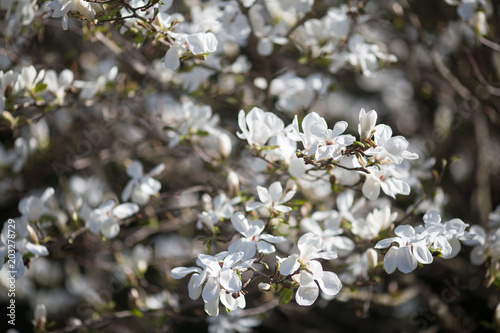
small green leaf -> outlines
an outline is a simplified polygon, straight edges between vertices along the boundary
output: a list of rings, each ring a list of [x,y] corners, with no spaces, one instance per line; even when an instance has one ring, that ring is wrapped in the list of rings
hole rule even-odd
[[[281,306],[286,304],[292,299],[293,295],[293,289],[289,288],[283,288],[279,298],[279,305],[281,305]]]
[[[136,317],[142,318],[144,316],[142,312],[138,309],[133,309],[132,311],[131,309],[131,314]]]
[[[45,90],[47,88],[47,84],[41,82],[36,85],[34,89],[34,93],[35,93]]]

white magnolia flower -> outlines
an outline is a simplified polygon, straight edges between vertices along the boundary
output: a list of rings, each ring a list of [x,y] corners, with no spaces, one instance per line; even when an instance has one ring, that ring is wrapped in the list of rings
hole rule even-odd
[[[325,122],[315,122],[310,128],[311,132],[316,138],[316,140],[311,147],[308,154],[310,156],[314,155],[316,160],[323,160],[331,158],[338,161],[342,156],[341,151],[354,142],[355,137],[351,135],[341,135],[346,129],[348,125],[346,121],[340,121],[335,124],[333,129],[329,129]]]
[[[375,246],[376,249],[381,249],[390,247],[384,258],[384,268],[389,275],[397,269],[404,273],[410,273],[417,267],[418,263],[424,264],[428,264],[432,263],[433,259],[432,255],[427,246],[426,241],[426,235],[417,234],[412,226],[408,225],[399,225],[394,231],[397,237],[390,238],[379,241]],[[392,246],[390,245],[395,242],[400,246]]]
[[[191,278],[188,285],[189,297],[194,300],[201,295],[205,303],[205,311],[210,315],[217,316],[219,312],[218,304],[220,300],[228,309],[233,310],[239,307],[245,307],[245,303],[244,296],[240,294],[235,300],[232,294],[240,292],[242,287],[241,277],[238,274],[248,269],[254,260],[241,261],[244,255],[243,252],[230,253],[222,252],[215,256],[200,254],[198,256],[197,265],[203,268],[195,267],[188,268],[184,267],[177,267],[171,270],[171,274],[174,279],[180,279],[191,273],[194,273]]]
[[[213,33],[209,32],[202,32],[191,34],[170,32],[169,35],[176,40],[175,41],[166,53],[165,56],[165,66],[172,70],[176,70],[180,65],[180,61],[179,57],[186,53],[189,50],[192,54],[197,55],[205,53],[212,53],[216,51],[218,43],[217,39]]]
[[[283,275],[291,275],[294,280],[300,284],[296,294],[296,301],[299,305],[306,306],[312,305],[319,295],[319,288],[326,294],[330,296],[336,295],[340,290],[342,285],[337,275],[332,272],[324,271],[320,262],[313,259],[324,259],[331,260],[337,257],[336,253],[332,252],[321,252],[323,248],[323,241],[320,236],[310,233],[306,233],[299,239],[298,243],[299,255],[294,254],[285,259],[277,258],[280,262],[280,273]],[[300,269],[297,275],[293,273]]]
[[[128,182],[121,195],[122,202],[130,199],[140,205],[145,205],[149,200],[151,195],[157,195],[161,188],[161,184],[158,180],[151,178],[160,174],[165,168],[164,164],[161,164],[152,169],[149,173],[145,174],[144,175],[142,163],[137,160],[133,160],[129,165],[126,170],[127,173],[132,179]]]
[[[114,199],[109,199],[97,208],[91,211],[86,221],[86,224],[90,231],[95,234],[100,231],[105,238],[112,238],[119,234],[120,227],[117,220],[119,220],[127,218],[135,214],[139,211],[139,206],[134,203],[125,203],[115,207],[116,203]]]
[[[344,232],[341,227],[342,217],[337,211],[332,210],[330,211],[320,211],[316,212],[309,218],[304,218],[300,223],[301,229],[306,232],[311,232],[319,236],[323,239],[325,251],[338,253],[339,257],[344,257],[350,254],[355,247],[355,245],[353,241],[347,237],[340,235]],[[319,224],[322,220],[324,228]]]
[[[409,195],[411,190],[410,186],[406,181],[408,174],[404,169],[396,169],[394,164],[387,164],[385,165],[380,165],[376,167],[366,167],[371,173],[366,175],[365,181],[362,187],[362,192],[364,196],[370,200],[376,200],[379,196],[381,188],[385,194],[393,198],[398,194]]]
[[[384,163],[388,161],[397,164],[401,164],[404,159],[418,159],[418,154],[410,152],[406,150],[410,143],[402,136],[398,136],[392,137],[392,130],[388,125],[380,124],[375,127],[374,141],[377,145],[377,148],[371,148],[365,151],[365,155],[374,156],[379,162]]]
[[[324,128],[328,128],[328,126],[325,119],[315,112],[310,112],[312,113],[307,114],[302,121],[301,128],[302,126],[303,133],[301,133],[299,129],[298,118],[296,115],[292,123],[292,128],[289,136],[296,141],[301,141],[303,144],[305,150],[309,152],[312,146],[316,143],[317,139],[316,135],[313,134],[312,128],[319,125]],[[308,157],[313,154],[308,153]]]
[[[237,212],[231,217],[231,221],[234,227],[243,237],[242,237],[233,243],[229,245],[228,250],[232,253],[241,251],[245,254],[241,260],[246,260],[252,258],[255,254],[256,251],[264,254],[270,254],[276,251],[275,247],[270,243],[282,243],[286,241],[286,238],[282,236],[275,236],[267,234],[262,234],[265,228],[265,223],[261,220],[254,220],[249,223],[247,219],[241,212]]]
[[[29,92],[34,92],[35,89],[38,83],[40,83],[43,79],[45,75],[45,70],[43,69],[38,72],[38,73],[33,65],[22,68],[21,73],[19,77],[19,84],[24,87],[25,90]]]
[[[264,206],[270,210],[275,210],[283,213],[287,213],[293,209],[289,207],[282,204],[285,203],[292,199],[296,192],[295,190],[290,190],[284,193],[282,186],[280,182],[275,182],[270,185],[269,189],[259,186],[257,186],[257,190],[260,202],[255,201],[249,204],[246,208],[247,211],[251,211],[259,208]]]
[[[20,200],[18,207],[19,211],[29,222],[33,223],[38,222],[39,219],[43,214],[48,212],[48,210],[45,206],[48,201],[53,195],[55,191],[52,187],[48,187],[43,193],[40,197],[38,197],[31,195]]]
[[[391,212],[390,205],[386,205],[381,209],[375,209],[367,215],[366,219],[359,221],[353,225],[351,232],[356,235],[365,240],[369,240],[373,239],[377,237],[381,231],[389,229],[398,216],[397,212]]]
[[[61,104],[64,102],[64,98],[67,90],[71,85],[73,81],[74,77],[73,73],[70,69],[65,69],[60,73],[58,78],[56,71],[52,70],[48,70],[46,74],[44,79],[44,83],[47,84],[47,91],[51,92],[55,96],[57,104]]]
[[[53,8],[54,12],[52,15],[53,18],[57,18],[62,17],[62,25],[64,30],[68,30],[68,24],[69,12],[78,12],[85,17],[88,21],[93,21],[95,17],[97,12],[101,11],[102,9],[101,5],[97,3],[93,3],[83,0],[54,0],[47,6]]]
[[[213,233],[215,224],[220,220],[225,219],[229,219],[233,215],[234,211],[233,205],[237,204],[241,201],[241,197],[236,197],[230,200],[227,197],[225,193],[220,193],[212,199],[208,194],[203,194],[202,199],[205,203],[205,211],[198,215],[197,228],[200,229],[204,226],[203,225],[207,228]]]
[[[427,241],[434,248],[440,250],[443,258],[448,259],[455,257],[460,252],[461,248],[460,240],[464,241],[473,239],[473,236],[464,230],[469,226],[461,220],[457,218],[448,221],[444,223],[441,223],[441,215],[436,211],[429,211],[424,215],[423,220],[425,223],[425,229],[421,228],[423,233],[428,234]]]
[[[243,110],[240,111],[238,115],[238,124],[241,132],[236,132],[239,138],[247,141],[249,145],[258,144],[256,145],[264,146],[269,139],[284,130],[284,122],[273,113],[269,112],[265,112],[257,107],[253,107],[246,116]]]

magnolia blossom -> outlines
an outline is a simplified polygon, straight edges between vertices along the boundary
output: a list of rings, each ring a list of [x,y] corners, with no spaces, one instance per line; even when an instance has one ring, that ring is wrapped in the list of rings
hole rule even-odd
[[[354,223],[351,231],[354,234],[365,240],[370,240],[377,237],[381,231],[386,230],[391,226],[398,216],[398,212],[391,212],[390,205],[386,205],[381,209],[375,209],[367,215],[365,220],[358,221],[357,223]]]
[[[40,197],[35,196],[31,195],[20,200],[18,207],[20,213],[30,222],[37,222],[44,212],[48,212],[45,206],[49,199],[54,195],[55,191],[52,187],[48,187],[43,193]]]
[[[375,167],[366,167],[371,173],[366,175],[365,181],[362,187],[362,192],[364,196],[370,200],[374,200],[378,198],[380,193],[381,188],[385,194],[393,198],[398,194],[409,195],[411,190],[410,186],[406,181],[408,175],[406,171],[401,169],[396,169],[394,165],[390,164],[388,165],[382,165]]]
[[[314,155],[316,160],[322,160],[331,158],[338,161],[342,156],[341,151],[354,142],[355,138],[351,135],[341,135],[346,129],[348,125],[346,121],[340,121],[335,124],[333,129],[329,129],[325,122],[318,122],[311,125],[310,129],[312,134],[316,137],[316,141],[313,144],[308,154],[311,156]]]
[[[320,262],[313,259],[324,259],[331,260],[336,258],[337,254],[333,252],[321,252],[323,248],[323,241],[320,236],[310,233],[306,233],[299,239],[298,243],[299,255],[294,254],[285,259],[277,258],[280,262],[280,273],[283,275],[291,275],[294,280],[300,284],[296,294],[296,301],[299,305],[306,306],[312,305],[319,295],[319,288],[326,294],[332,296],[337,294],[340,290],[342,285],[337,275],[332,272],[324,271]],[[301,269],[298,273],[294,273]]]
[[[464,241],[467,240],[471,240],[474,236],[465,231],[465,230],[468,225],[461,220],[456,218],[441,224],[441,215],[436,211],[429,211],[424,215],[423,220],[425,223],[425,228],[419,228],[423,233],[427,234],[427,242],[432,245],[433,248],[440,250],[443,258],[448,259],[455,257],[460,252],[461,248],[460,240]]]
[[[133,201],[140,205],[144,205],[148,202],[151,195],[156,195],[161,188],[161,184],[158,180],[151,178],[160,174],[165,168],[164,164],[161,164],[152,169],[149,173],[145,174],[144,175],[142,163],[134,159],[129,165],[126,170],[127,173],[132,179],[128,182],[121,195],[122,201],[127,201],[131,196]]]
[[[241,197],[236,197],[230,200],[227,197],[225,193],[220,193],[212,199],[208,194],[203,194],[202,199],[206,206],[204,211],[200,214],[198,214],[197,228],[201,229],[203,225],[210,230],[213,234],[214,230],[214,226],[219,220],[224,219],[228,219],[233,215],[234,211],[233,205],[237,204],[241,201]]]
[[[355,247],[354,241],[344,236],[339,236],[344,232],[341,227],[342,217],[337,211],[332,210],[330,211],[322,211],[316,212],[309,218],[304,218],[300,224],[301,229],[307,232],[311,232],[321,237],[324,243],[324,249],[328,252],[336,252],[340,257],[344,257],[350,254]],[[318,222],[323,221],[323,228]]]
[[[280,133],[284,128],[284,122],[273,113],[269,112],[265,112],[257,107],[251,109],[246,116],[243,110],[240,111],[238,115],[238,124],[241,132],[236,132],[239,138],[247,141],[249,145],[256,145],[264,146],[271,137]]]
[[[96,234],[100,231],[102,235],[108,238],[112,238],[119,234],[120,227],[117,220],[119,220],[127,218],[135,214],[139,211],[139,205],[132,203],[127,203],[119,205],[115,207],[116,203],[114,199],[109,199],[98,207],[90,212],[89,216],[82,217],[86,220],[86,225],[92,233]]]
[[[62,17],[62,25],[64,30],[68,30],[68,24],[69,12],[78,12],[85,17],[88,21],[93,21],[97,13],[102,9],[101,5],[97,3],[93,3],[83,0],[53,0],[49,5],[49,7],[53,8],[54,12],[52,15],[53,18],[57,18]]]
[[[381,249],[391,246],[386,254],[384,258],[384,268],[389,275],[397,269],[404,273],[410,273],[417,267],[418,263],[424,264],[428,264],[432,263],[433,259],[432,255],[426,244],[426,235],[417,233],[413,227],[409,225],[399,225],[394,231],[397,237],[390,238],[379,241],[375,246],[376,249]],[[390,245],[394,242],[400,246],[392,246]]]
[[[373,155],[379,162],[384,163],[388,161],[397,164],[401,164],[404,159],[418,159],[418,154],[409,152],[406,150],[409,144],[409,143],[404,137],[400,136],[392,137],[392,130],[388,125],[380,124],[375,127],[374,140],[378,147],[374,148],[371,148],[365,151],[365,155]]]
[[[53,70],[48,70],[45,76],[44,81],[47,85],[47,90],[52,93],[55,97],[58,104],[62,104],[64,102],[64,98],[66,93],[66,90],[70,87],[72,82],[73,82],[74,76],[72,71],[68,69],[64,69],[57,77],[57,73]]]
[[[24,87],[25,90],[29,92],[34,92],[34,91],[36,87],[43,79],[45,75],[45,71],[44,69],[40,70],[37,74],[37,71],[33,65],[22,68],[21,73],[19,77],[19,84]]]
[[[275,182],[270,185],[269,189],[259,186],[257,186],[257,190],[260,202],[255,201],[249,204],[246,208],[247,212],[264,206],[270,210],[275,210],[279,212],[286,213],[293,209],[282,204],[287,202],[292,199],[296,192],[295,190],[290,190],[284,193],[282,186],[280,182]]]
[[[197,264],[204,269],[196,267],[187,268],[185,267],[177,267],[171,270],[171,274],[174,279],[180,279],[193,272],[188,285],[189,297],[194,300],[201,295],[205,303],[205,311],[210,315],[217,316],[219,312],[218,304],[220,300],[228,309],[233,310],[245,307],[245,303],[244,296],[240,294],[236,299],[231,295],[240,292],[242,287],[241,277],[238,274],[248,269],[255,259],[241,261],[244,255],[243,252],[230,253],[222,252],[215,256],[200,254],[198,256]]]
[[[228,249],[231,253],[240,251],[244,253],[242,260],[246,260],[252,258],[255,254],[256,251],[263,254],[270,254],[276,251],[275,247],[270,243],[282,243],[286,241],[286,238],[282,236],[275,236],[267,234],[262,234],[265,228],[264,222],[260,220],[254,220],[249,222],[241,212],[237,212],[231,217],[231,221],[235,229],[243,236],[235,242],[229,245]]]
[[[176,40],[174,42],[165,55],[165,66],[172,70],[176,70],[180,65],[180,61],[179,57],[188,51],[195,55],[206,53],[211,53],[216,51],[218,43],[217,39],[213,33],[209,32],[201,32],[193,34],[179,33],[169,32],[170,36]]]

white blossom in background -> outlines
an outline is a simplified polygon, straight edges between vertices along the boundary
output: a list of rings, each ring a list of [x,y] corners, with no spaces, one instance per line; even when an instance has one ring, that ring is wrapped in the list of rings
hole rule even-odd
[[[249,145],[256,145],[264,146],[270,138],[277,135],[284,130],[284,122],[273,113],[269,112],[265,112],[257,107],[253,107],[245,116],[245,112],[241,110],[238,115],[238,124],[241,132],[237,132],[237,135],[240,139],[247,140]]]
[[[248,333],[252,332],[252,328],[260,325],[262,321],[261,319],[255,317],[247,316],[239,310],[237,309],[227,314],[222,314],[215,317],[211,317],[207,318],[207,322],[209,325],[208,329],[208,333],[226,333],[231,332]]]
[[[43,79],[45,75],[45,70],[43,69],[38,72],[32,64],[31,66],[23,67],[20,74],[18,83],[28,92],[33,93],[36,87]]]
[[[272,244],[281,243],[285,242],[286,238],[282,236],[275,236],[263,233],[265,228],[265,223],[261,220],[252,220],[250,223],[245,216],[241,212],[237,212],[231,217],[231,221],[234,228],[243,236],[228,246],[228,251],[232,253],[241,251],[245,254],[241,260],[246,260],[252,258],[256,252],[261,253],[265,255],[273,253],[277,250]]]
[[[332,62],[329,69],[333,73],[337,72],[347,62],[360,71],[364,76],[373,76],[375,71],[379,69],[379,62],[386,63],[396,62],[398,60],[394,55],[385,53],[381,51],[379,46],[375,44],[370,44],[365,42],[365,39],[362,35],[354,34],[349,39],[347,43],[347,48],[348,52],[335,53],[332,57]]]
[[[113,66],[108,69],[106,73],[99,75],[96,79],[91,81],[87,81],[77,80],[73,81],[73,86],[81,89],[80,93],[79,98],[83,100],[88,100],[92,98],[96,95],[104,91],[106,87],[106,84],[110,82],[114,82],[118,74],[118,66]]]
[[[177,70],[180,65],[180,57],[188,51],[195,55],[207,53],[212,53],[216,51],[218,43],[217,39],[213,33],[209,32],[201,32],[189,35],[184,33],[176,33],[172,32],[168,34],[175,40],[173,44],[165,54],[165,66],[172,70]]]
[[[82,216],[86,221],[87,228],[94,234],[101,232],[104,237],[109,238],[113,238],[117,236],[120,230],[120,227],[118,221],[124,219],[131,217],[139,211],[139,206],[134,203],[125,203],[115,207],[116,203],[115,199],[109,199],[98,207],[90,212],[89,216]]]
[[[71,87],[74,77],[74,75],[72,71],[68,69],[64,70],[57,77],[57,73],[53,70],[49,70],[47,71],[44,79],[44,83],[47,84],[47,90],[53,94],[56,99],[56,103],[62,105],[64,102],[64,98],[66,94],[66,90]]]
[[[283,45],[287,44],[289,40],[285,36],[288,28],[284,21],[280,21],[276,26],[268,25],[265,20],[264,7],[262,4],[254,4],[249,11],[249,21],[255,35],[259,39],[257,45],[257,53],[262,56],[268,56],[272,54],[274,50],[274,44]]]
[[[358,222],[353,224],[351,231],[354,234],[365,240],[370,240],[376,238],[380,232],[388,229],[392,226],[398,215],[398,212],[391,212],[390,205],[386,205],[380,209],[375,209],[367,215],[364,220],[358,220]]]
[[[83,0],[53,0],[48,6],[54,10],[52,17],[54,18],[58,18],[62,17],[62,26],[64,30],[68,30],[68,21],[70,12],[77,12],[84,16],[87,20],[92,22],[99,11],[103,11],[101,5],[97,3],[93,3]]]
[[[200,214],[198,214],[197,228],[202,229],[203,225],[212,233],[214,233],[214,227],[220,220],[227,219],[231,218],[234,212],[234,208],[233,206],[237,204],[241,201],[241,197],[237,197],[230,199],[228,198],[225,193],[221,193],[212,198],[207,194],[202,195],[202,201],[204,202],[205,210]]]
[[[383,249],[389,247],[390,248],[384,257],[384,268],[388,274],[392,274],[397,269],[404,273],[409,273],[416,269],[418,263],[425,264],[429,264],[433,262],[433,258],[431,253],[427,246],[426,239],[426,235],[417,233],[413,227],[409,225],[401,225],[395,228],[394,233],[398,236],[386,239],[380,241],[375,245],[375,249]],[[399,246],[392,246],[392,243],[397,243]]]
[[[312,74],[305,78],[298,77],[295,73],[290,71],[279,76],[271,81],[269,93],[278,97],[276,104],[277,109],[287,112],[296,112],[309,109],[315,100],[326,92],[331,82],[329,78],[317,73]]]
[[[257,186],[257,190],[260,202],[256,201],[250,203],[246,208],[247,211],[251,211],[265,206],[269,210],[275,210],[279,212],[284,213],[290,212],[292,208],[282,204],[291,200],[297,191],[292,189],[284,192],[282,186],[280,182],[273,182],[269,187],[269,189],[261,186]]]
[[[337,253],[339,257],[344,257],[350,254],[355,249],[355,244],[352,240],[345,236],[341,236],[344,231],[341,226],[342,217],[335,209],[330,211],[320,211],[313,213],[311,217],[302,219],[300,223],[301,230],[307,232],[311,232],[321,237],[324,243],[324,250],[328,252],[333,252]],[[323,221],[323,227],[319,224]]]
[[[144,174],[142,163],[137,160],[133,160],[128,166],[126,170],[127,173],[132,179],[128,182],[121,195],[121,201],[127,201],[132,197],[132,201],[140,205],[146,204],[150,199],[150,197],[158,194],[161,188],[161,183],[152,176],[158,176],[165,168],[165,164],[160,164],[154,168],[148,173]]]
[[[298,242],[299,255],[293,254],[284,259],[278,258],[280,265],[280,273],[286,276],[291,275],[294,280],[300,284],[295,297],[297,304],[304,306],[309,306],[313,304],[319,295],[320,288],[326,294],[332,296],[337,294],[340,290],[342,285],[338,277],[335,273],[323,270],[321,263],[315,259],[324,259],[331,260],[337,258],[337,254],[333,252],[322,252],[323,248],[323,241],[320,236],[314,234],[310,232],[303,235]]]

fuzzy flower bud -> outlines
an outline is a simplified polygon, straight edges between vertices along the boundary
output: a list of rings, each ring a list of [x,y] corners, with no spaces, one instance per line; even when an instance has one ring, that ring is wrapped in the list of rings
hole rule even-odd
[[[366,139],[370,139],[373,131],[375,127],[377,119],[377,114],[375,110],[370,110],[372,111],[367,112],[363,109],[362,108],[359,115],[359,119],[358,132],[359,132],[361,141],[363,141]]]
[[[377,266],[378,262],[378,254],[375,249],[371,248],[368,248],[366,251],[367,259],[369,268],[373,268]]]
[[[226,134],[221,132],[218,136],[218,149],[220,154],[223,159],[227,159],[230,155],[232,150],[232,145],[230,137]]]
[[[258,284],[258,287],[261,292],[269,292],[271,289],[271,285],[267,283],[262,283],[262,282]]]
[[[229,195],[230,197],[234,197],[238,194],[239,190],[239,178],[237,174],[233,171],[230,171],[228,174],[227,178],[227,182],[229,190]]]

